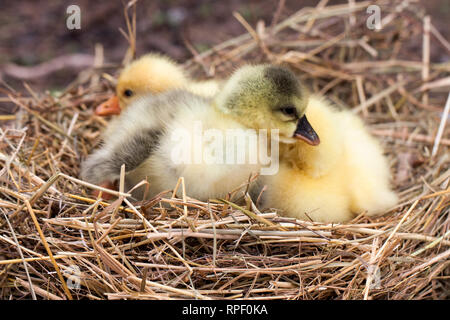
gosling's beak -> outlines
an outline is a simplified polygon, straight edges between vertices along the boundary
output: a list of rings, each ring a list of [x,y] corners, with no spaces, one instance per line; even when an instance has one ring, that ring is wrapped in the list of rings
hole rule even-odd
[[[293,136],[295,138],[302,140],[308,144],[314,146],[319,145],[320,141],[319,137],[310,124],[307,119],[305,115],[298,120],[298,121],[296,129]]]
[[[119,100],[117,96],[114,96],[109,99],[98,106],[97,107],[95,111],[95,114],[101,116],[113,115],[117,115],[121,113],[121,110],[119,104]]]

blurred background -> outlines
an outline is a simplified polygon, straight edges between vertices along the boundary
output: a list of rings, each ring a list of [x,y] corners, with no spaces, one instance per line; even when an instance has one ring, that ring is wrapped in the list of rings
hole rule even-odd
[[[120,63],[128,47],[128,42],[119,29],[126,31],[124,12],[125,1],[116,0],[108,1],[70,0],[42,2],[38,1],[26,1],[2,0],[0,14],[0,78],[14,88],[21,89],[24,79],[37,90],[64,88],[76,75],[79,69],[69,68],[32,78],[22,77],[19,73],[9,72],[8,65],[30,67],[68,54],[81,53],[94,56],[95,46],[99,44],[103,47],[105,62]],[[136,52],[138,56],[149,51],[159,51],[167,54],[180,62],[192,57],[192,50],[202,52],[228,39],[246,32],[245,28],[233,15],[233,11],[238,11],[252,27],[262,19],[269,27],[279,4],[279,0],[265,1],[254,0],[246,1],[236,0],[224,1],[202,0],[154,0],[137,2],[137,39]],[[450,19],[450,0],[427,0],[422,2],[432,19],[433,24],[448,40],[450,33],[448,23]],[[306,6],[316,6],[318,1],[302,0],[285,0],[279,19],[283,19]],[[78,5],[81,10],[81,30],[66,29],[67,7],[72,4]],[[450,60],[447,53],[436,46],[436,41],[432,41],[431,62],[442,62]],[[417,34],[417,39],[412,39],[407,50],[421,50],[421,34]],[[348,0],[329,0],[326,5],[348,3]]]

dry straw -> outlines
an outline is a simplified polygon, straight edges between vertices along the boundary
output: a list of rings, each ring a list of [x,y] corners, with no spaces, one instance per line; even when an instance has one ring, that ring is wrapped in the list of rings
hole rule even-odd
[[[23,94],[6,88],[3,100],[21,107],[15,115],[1,115],[0,148],[0,297],[4,299],[185,299],[446,299],[450,293],[449,182],[450,176],[448,106],[444,111],[449,85],[450,64],[430,60],[430,47],[450,55],[450,46],[415,1],[379,1],[383,19],[381,31],[366,28],[367,7],[372,1],[333,5],[322,0],[316,8],[304,8],[289,17],[283,17],[283,0],[271,24],[252,26],[239,14],[234,15],[248,32],[197,55],[184,66],[198,77],[206,73],[225,78],[231,69],[244,63],[267,61],[289,65],[314,91],[324,93],[340,108],[350,108],[361,115],[371,130],[382,142],[391,163],[394,186],[400,197],[400,204],[380,217],[368,218],[363,213],[347,224],[330,225],[286,218],[272,210],[264,210],[248,200],[245,187],[231,192],[229,198],[206,203],[189,198],[189,189],[181,178],[177,187],[184,192],[180,200],[171,189],[152,200],[137,202],[122,188],[116,193],[118,200],[110,202],[91,196],[92,189],[107,191],[78,179],[80,162],[99,142],[99,134],[107,122],[93,115],[93,110],[112,88],[105,68],[98,64],[59,94],[36,93],[28,86]],[[134,15],[126,20],[130,47],[127,59],[134,53],[136,23]],[[414,41],[419,50],[407,50],[409,42]],[[125,13],[134,12],[134,2],[127,6]]]

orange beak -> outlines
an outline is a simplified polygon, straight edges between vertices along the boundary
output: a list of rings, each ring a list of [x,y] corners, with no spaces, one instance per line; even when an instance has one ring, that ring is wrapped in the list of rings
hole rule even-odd
[[[116,115],[120,114],[121,110],[119,104],[119,100],[117,96],[114,96],[109,99],[98,106],[97,107],[95,111],[95,114],[99,116]]]

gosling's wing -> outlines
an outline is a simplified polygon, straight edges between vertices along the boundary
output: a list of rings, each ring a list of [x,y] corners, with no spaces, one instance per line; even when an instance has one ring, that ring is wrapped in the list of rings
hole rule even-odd
[[[104,140],[102,147],[89,156],[82,165],[81,174],[82,178],[93,183],[100,183],[106,181],[113,181],[119,177],[122,164],[125,164],[126,172],[132,171],[152,155],[155,151],[160,141],[160,137],[165,134],[167,126],[173,119],[177,117],[178,110],[186,108],[196,99],[201,99],[194,95],[183,91],[172,91],[160,95],[154,96],[150,95],[143,97],[132,104],[117,118],[111,123],[105,131]]]
[[[161,131],[157,129],[147,129],[142,131],[138,131],[126,136],[120,143],[113,144],[106,144],[101,148],[97,150],[92,154],[82,163],[81,176],[84,180],[94,183],[101,183],[105,181],[113,181],[119,178],[121,167],[124,163],[126,172],[132,171],[150,156],[157,146],[159,142],[159,138]]]
[[[111,158],[107,160],[111,165],[112,170],[116,172],[120,172],[121,165],[125,164],[126,172],[134,170],[137,167],[145,160],[149,157],[159,144],[159,139],[162,134],[162,131],[158,129],[154,129],[150,128],[142,131],[136,132],[131,136],[130,136],[120,144],[116,145],[111,154]]]

